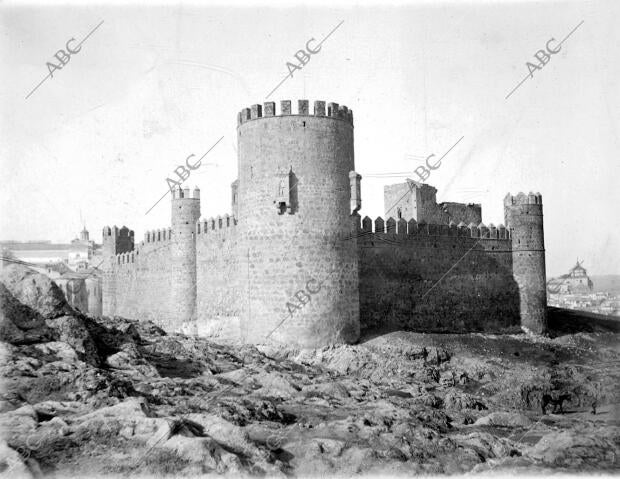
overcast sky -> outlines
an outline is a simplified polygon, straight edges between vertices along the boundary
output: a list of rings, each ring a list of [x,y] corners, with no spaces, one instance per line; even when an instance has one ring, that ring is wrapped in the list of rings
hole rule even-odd
[[[145,216],[145,212],[167,191],[165,178],[192,153],[200,157],[219,137],[224,136],[186,183],[201,187],[203,217],[230,213],[230,183],[236,179],[236,114],[241,108],[266,101],[266,96],[287,73],[286,65],[311,37],[319,40],[344,21],[306,66],[285,81],[269,100],[299,99],[335,101],[354,110],[356,170],[362,175],[363,215],[374,217],[383,214],[383,185],[402,181],[404,177],[383,178],[371,175],[412,171],[430,154],[443,155],[459,138],[464,137],[426,181],[438,189],[438,200],[483,203],[483,222],[503,223],[503,198],[507,192],[532,191],[543,194],[548,276],[566,272],[579,256],[590,274],[620,274],[619,177],[620,63],[618,59],[620,2],[427,2],[349,6],[332,2],[301,4],[224,7],[202,3],[111,5],[85,8],[70,4],[51,6],[6,2],[0,7],[1,141],[0,239],[66,241],[76,236],[84,221],[93,239],[100,242],[103,225],[128,225],[141,240],[145,231],[170,225],[169,196]],[[29,98],[24,97],[49,73],[45,63],[73,37],[79,41],[103,21],[61,71],[57,70]],[[538,63],[533,55],[552,38],[552,48],[582,22],[548,63],[506,99],[509,92],[528,74],[527,62]]]

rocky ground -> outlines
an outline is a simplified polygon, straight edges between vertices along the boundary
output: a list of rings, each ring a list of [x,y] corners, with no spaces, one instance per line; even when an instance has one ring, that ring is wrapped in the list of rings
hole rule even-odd
[[[620,464],[620,357],[617,326],[588,324],[580,328],[573,317],[570,329],[558,326],[550,339],[525,336],[423,334],[399,331],[366,337],[360,344],[299,351],[284,348],[224,345],[188,336],[167,334],[151,323],[115,318],[92,319],[70,309],[54,282],[25,268],[13,264],[3,268],[0,277],[1,394],[0,399],[0,475],[11,477],[167,476],[189,476],[211,474],[271,476],[374,475],[491,473],[618,472]],[[563,414],[551,403],[543,416],[542,400],[555,400],[565,395]]]

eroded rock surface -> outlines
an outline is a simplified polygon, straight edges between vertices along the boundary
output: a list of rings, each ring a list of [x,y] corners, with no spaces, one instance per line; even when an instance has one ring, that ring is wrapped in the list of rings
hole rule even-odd
[[[570,333],[553,339],[516,336],[393,333],[378,335],[360,344],[299,351],[267,345],[263,347],[216,344],[205,339],[165,333],[151,323],[115,318],[92,319],[71,310],[53,285],[33,273],[15,270],[2,273],[0,368],[3,389],[0,398],[0,471],[9,477],[117,475],[189,476],[207,474],[275,476],[303,475],[504,473],[617,472],[620,443],[620,354],[615,333]],[[557,402],[562,396],[564,414],[554,413],[551,405],[543,416],[542,405],[550,398]]]

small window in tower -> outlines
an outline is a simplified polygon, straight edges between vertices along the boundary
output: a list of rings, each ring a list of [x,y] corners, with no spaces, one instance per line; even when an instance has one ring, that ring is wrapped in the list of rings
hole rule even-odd
[[[284,214],[286,210],[291,208],[290,193],[291,195],[290,178],[289,173],[279,172],[276,176],[276,193],[274,201],[278,214]]]
[[[401,207],[398,207],[397,209],[397,213],[398,219],[401,219],[402,217],[402,211]]]

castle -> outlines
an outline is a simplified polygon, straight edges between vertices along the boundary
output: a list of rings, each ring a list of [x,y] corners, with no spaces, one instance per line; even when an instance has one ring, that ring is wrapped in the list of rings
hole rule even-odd
[[[546,330],[546,291],[542,204],[541,194],[507,195],[504,200],[505,226],[483,225],[480,205],[435,202],[435,188],[412,181],[384,188],[387,218],[361,218],[361,176],[355,171],[353,113],[345,106],[316,100],[312,114],[307,100],[299,100],[295,114],[289,101],[281,101],[279,115],[273,101],[243,109],[237,116],[238,154],[238,179],[231,184],[232,214],[200,221],[200,190],[176,189],[171,198],[171,227],[148,232],[136,246],[133,232],[125,227],[103,228],[103,249],[106,262],[103,284],[103,314],[153,320],[165,329],[253,343],[272,341],[305,347],[315,347],[358,340],[361,330],[390,326],[421,331],[509,331],[520,328],[542,335]]]

